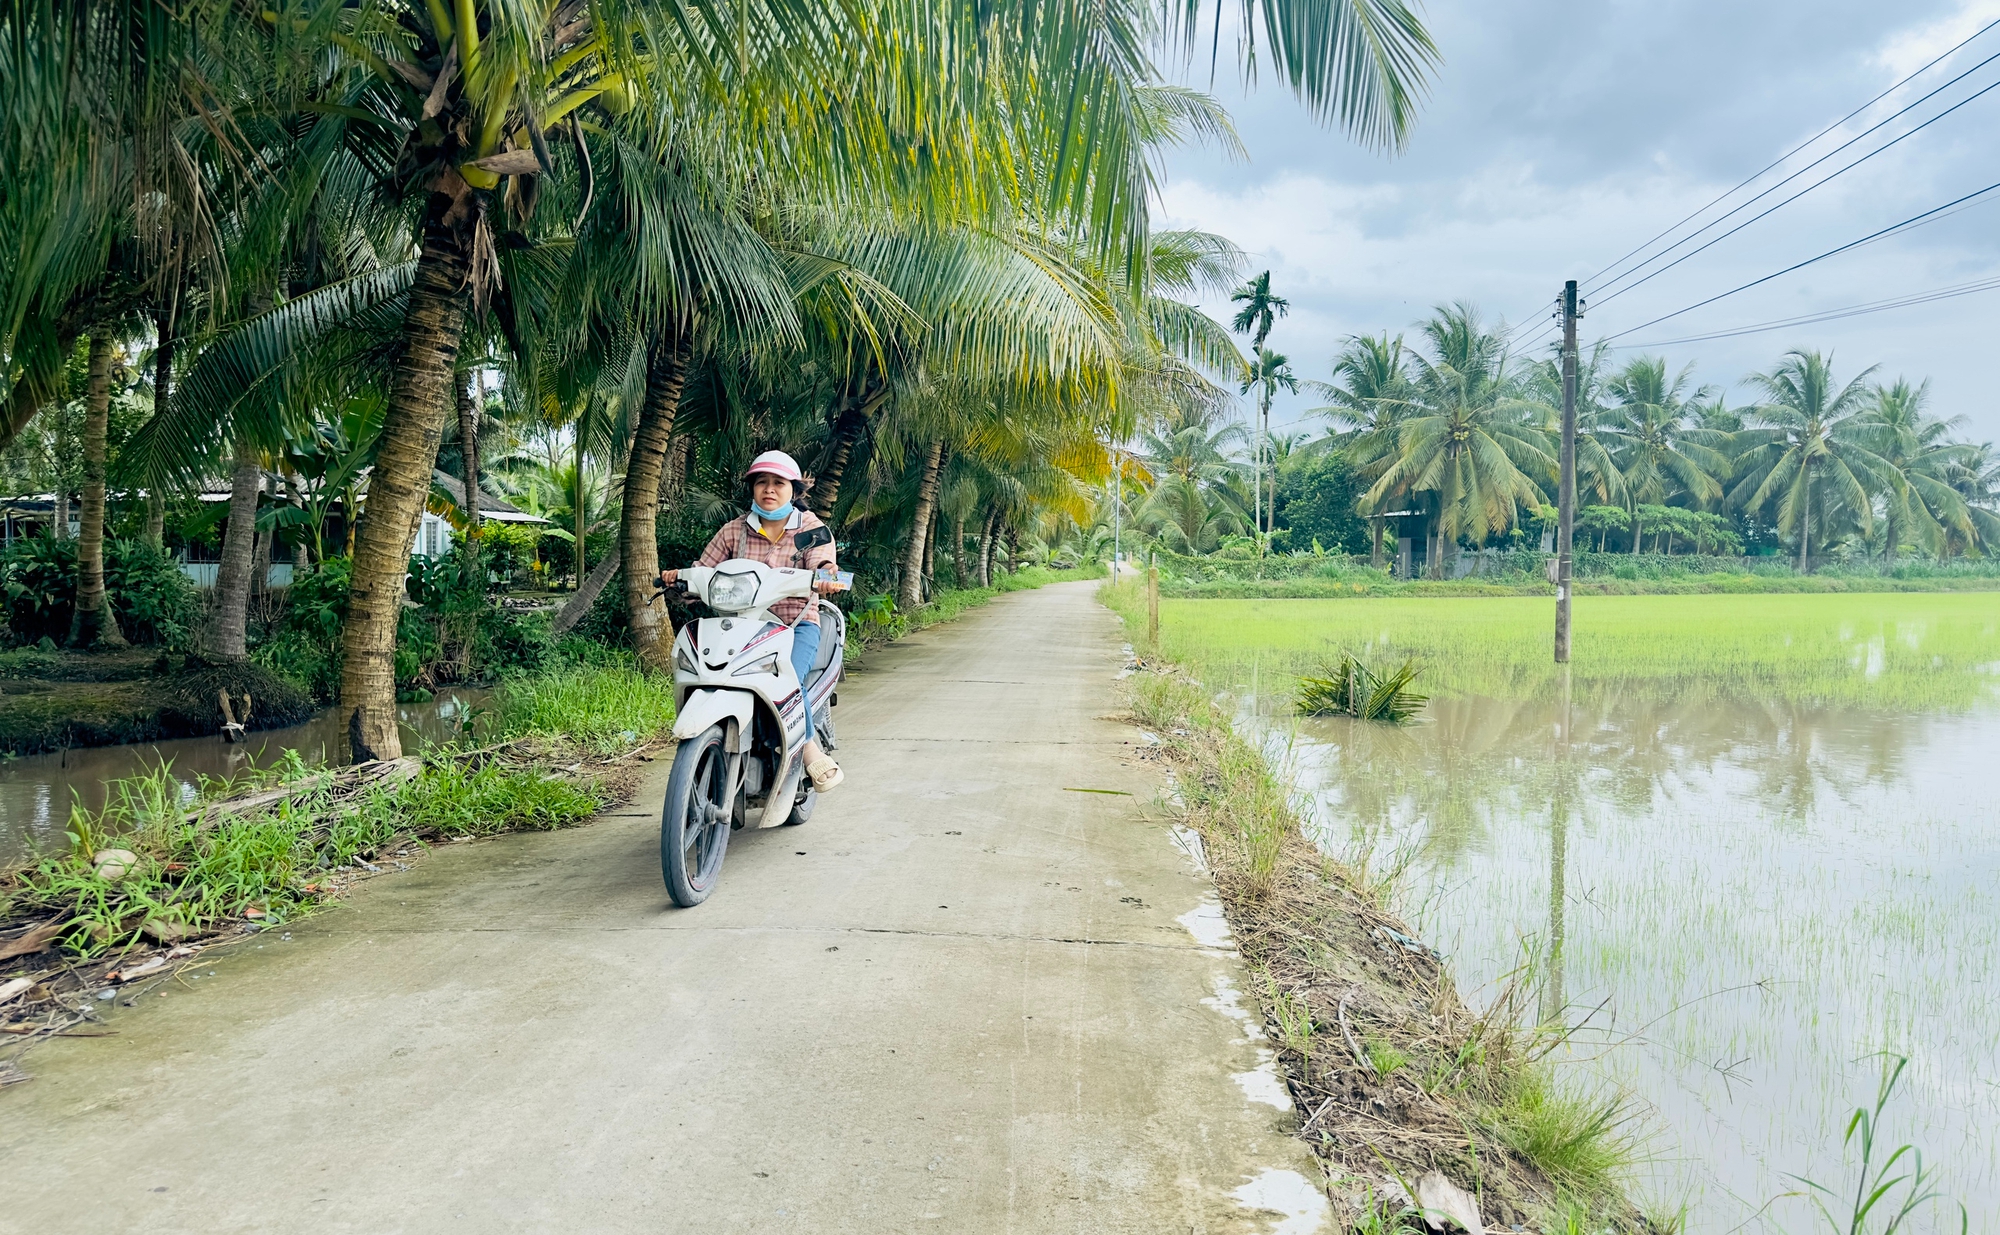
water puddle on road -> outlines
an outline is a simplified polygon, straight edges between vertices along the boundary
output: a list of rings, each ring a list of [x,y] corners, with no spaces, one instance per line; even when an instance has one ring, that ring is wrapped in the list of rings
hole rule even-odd
[[[203,779],[225,779],[273,765],[292,749],[309,765],[346,761],[348,740],[337,709],[327,709],[301,725],[252,733],[246,742],[231,745],[216,737],[90,748],[0,760],[0,865],[19,862],[32,853],[67,849],[66,828],[73,802],[94,810],[103,805],[107,781],[150,771],[164,761],[191,799]],[[443,691],[429,702],[398,705],[406,750],[421,744],[455,739],[490,691]]]

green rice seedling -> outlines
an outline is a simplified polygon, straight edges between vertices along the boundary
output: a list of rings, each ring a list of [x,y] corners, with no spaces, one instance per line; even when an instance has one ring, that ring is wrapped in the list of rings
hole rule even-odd
[[[1409,688],[1420,669],[1414,658],[1407,659],[1399,668],[1380,675],[1351,653],[1344,653],[1317,675],[1301,676],[1295,698],[1296,711],[1309,716],[1347,715],[1360,719],[1401,723],[1413,717],[1428,699]]]
[[[1960,709],[1992,699],[2000,683],[2000,630],[1992,594],[1899,594],[1628,596],[1578,597],[1570,674],[1579,701],[1606,696],[1688,704],[1741,699],[1905,709]],[[1536,698],[1549,696],[1561,676],[1551,657],[1553,602],[1542,598],[1381,599],[1339,602],[1311,600],[1163,600],[1160,654],[1219,685],[1248,681],[1253,661],[1269,676],[1315,676],[1325,658],[1343,648],[1365,658],[1417,658],[1432,697]],[[1132,589],[1106,589],[1105,597],[1136,637],[1145,630],[1145,609]]]
[[[1915,1214],[1946,1198],[1936,1187],[1919,1151],[1907,1143],[1896,1148],[1878,1164],[1875,1159],[1882,1115],[1908,1063],[1907,1057],[1880,1053],[1881,1071],[1874,1107],[1856,1107],[1847,1123],[1843,1138],[1844,1148],[1859,1151],[1859,1163],[1851,1191],[1829,1187],[1802,1177],[1796,1177],[1807,1188],[1805,1195],[1834,1235],[1892,1235],[1905,1229]],[[1960,1232],[1969,1229],[1969,1214],[1960,1205]]]

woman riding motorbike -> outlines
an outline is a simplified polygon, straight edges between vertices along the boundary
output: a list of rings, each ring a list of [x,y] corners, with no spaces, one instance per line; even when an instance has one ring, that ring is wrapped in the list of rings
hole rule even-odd
[[[730,559],[750,559],[775,567],[835,568],[835,546],[830,542],[800,552],[795,545],[797,534],[824,526],[819,518],[798,504],[808,486],[796,461],[784,451],[768,451],[758,456],[744,474],[751,487],[752,505],[744,517],[731,519],[714,535],[695,565],[710,568]],[[780,600],[772,605],[772,616],[793,625],[792,663],[802,686],[814,663],[821,642],[817,597]],[[838,765],[816,742],[808,706],[803,753],[804,767],[815,789],[823,793],[841,784],[844,775]],[[837,583],[822,579],[815,584],[815,590],[826,595],[838,590]],[[663,570],[658,578],[663,586],[677,582],[678,570]]]

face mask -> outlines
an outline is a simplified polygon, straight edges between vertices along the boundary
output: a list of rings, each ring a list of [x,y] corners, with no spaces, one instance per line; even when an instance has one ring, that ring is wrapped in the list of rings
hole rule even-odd
[[[753,503],[750,513],[756,517],[767,520],[788,520],[794,509],[793,505],[788,502],[776,509],[768,511]]]

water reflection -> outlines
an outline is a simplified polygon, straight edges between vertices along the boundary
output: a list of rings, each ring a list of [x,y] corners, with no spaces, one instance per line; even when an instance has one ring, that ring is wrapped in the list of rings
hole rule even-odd
[[[2000,807],[1991,788],[2000,710],[1948,715],[1875,712],[1712,695],[1693,703],[1597,690],[1570,700],[1556,680],[1537,698],[1438,698],[1422,724],[1399,728],[1341,719],[1297,721],[1266,700],[1269,740],[1287,745],[1329,848],[1414,856],[1404,895],[1428,940],[1447,950],[1467,991],[1491,988],[1533,953],[1541,966],[1540,1014],[1571,1019],[1593,1008],[1602,1041],[1633,1039],[1591,1065],[1647,1100],[1662,1131],[1654,1191],[1692,1200],[1692,1229],[1804,1227],[1806,1216],[1783,1207],[1754,1219],[1760,1205],[1797,1185],[1790,1173],[1839,1179],[1843,1116],[1873,1090],[1873,1051],[1908,1053],[1913,1063],[1884,1135],[1917,1143],[1973,1214],[2000,1211],[2000,994]]]
[[[344,763],[349,757],[346,731],[335,709],[327,709],[300,725],[255,733],[243,744],[226,744],[218,737],[80,749],[0,760],[0,864],[21,860],[31,852],[66,848],[65,830],[73,801],[95,810],[104,803],[105,782],[153,769],[164,760],[190,796],[204,779],[226,779],[272,765],[294,749],[307,764]],[[398,712],[406,748],[459,738],[490,691],[445,691],[427,703],[399,705]]]

